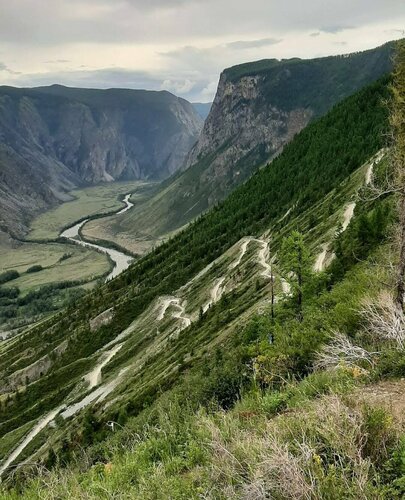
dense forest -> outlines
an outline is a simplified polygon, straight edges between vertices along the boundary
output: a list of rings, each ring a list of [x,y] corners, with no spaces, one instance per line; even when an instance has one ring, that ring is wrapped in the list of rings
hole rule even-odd
[[[243,77],[262,77],[264,81],[265,93],[271,100],[272,104],[280,108],[290,110],[299,107],[310,107],[314,110],[315,116],[320,116],[328,110],[328,103],[333,95],[335,103],[351,94],[355,85],[360,88],[368,83],[364,76],[369,72],[374,73],[378,77],[391,71],[395,43],[390,42],[378,48],[352,54],[307,60],[296,58],[279,60],[273,59],[242,64],[227,69],[223,72],[227,80],[234,82]],[[307,101],[302,102],[303,95]]]

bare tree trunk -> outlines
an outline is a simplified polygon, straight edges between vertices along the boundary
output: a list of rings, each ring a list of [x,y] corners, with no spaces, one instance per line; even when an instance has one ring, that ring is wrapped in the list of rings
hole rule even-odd
[[[274,291],[274,278],[272,268],[273,270],[273,266],[272,265],[270,269],[271,279],[271,317],[273,321],[274,319],[274,304],[275,300]]]
[[[400,223],[399,232],[399,260],[397,268],[396,291],[395,302],[398,310],[403,311],[405,291],[405,191],[402,191],[400,195],[399,206],[399,225]]]
[[[405,293],[405,41],[401,40],[397,44],[395,60],[394,80],[391,88],[393,96],[392,101],[390,118],[390,122],[394,140],[392,160],[395,178],[395,183],[399,194],[398,209],[399,226],[398,237],[399,262],[397,267],[396,280],[395,301],[398,312],[403,313]]]

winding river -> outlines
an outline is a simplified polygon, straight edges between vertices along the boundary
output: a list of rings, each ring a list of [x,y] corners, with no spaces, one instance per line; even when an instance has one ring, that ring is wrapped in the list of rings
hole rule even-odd
[[[114,278],[128,268],[133,259],[132,257],[120,251],[100,245],[82,240],[80,236],[80,229],[91,219],[86,219],[66,229],[60,233],[60,237],[62,237],[70,240],[76,244],[86,247],[95,249],[109,255],[109,256],[114,263],[114,267],[110,274],[106,277],[106,282]],[[116,212],[117,215],[124,213],[133,207],[134,205],[130,200],[131,194],[127,194],[124,199],[125,207]]]

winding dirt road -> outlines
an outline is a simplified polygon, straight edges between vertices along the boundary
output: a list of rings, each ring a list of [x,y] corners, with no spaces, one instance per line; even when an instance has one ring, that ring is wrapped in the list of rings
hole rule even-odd
[[[318,255],[314,265],[314,271],[316,272],[320,272],[324,270],[325,266],[327,252],[329,247],[329,243],[325,243],[322,245],[322,249],[321,251]]]
[[[18,446],[14,450],[8,457],[0,466],[0,477],[5,471],[18,457],[21,453],[36,436],[39,432],[43,430],[60,412],[66,406],[62,405],[57,408],[53,410],[37,422],[37,423]]]
[[[343,216],[342,231],[346,230],[354,214],[354,211],[356,204],[355,202],[350,202],[346,207]]]
[[[178,297],[165,297],[161,299],[161,304],[157,318],[158,321],[162,321],[166,314],[167,309],[172,305],[177,310],[172,312],[172,318],[179,320],[183,322],[183,328],[189,327],[191,323],[191,319],[185,314],[185,308],[181,301]]]
[[[95,368],[84,377],[85,380],[89,382],[89,387],[90,389],[95,387],[101,383],[102,376],[101,374],[103,367],[107,365],[110,360],[115,356],[118,351],[122,348],[123,344],[119,344],[109,351],[103,353],[102,358],[104,359],[97,364]]]

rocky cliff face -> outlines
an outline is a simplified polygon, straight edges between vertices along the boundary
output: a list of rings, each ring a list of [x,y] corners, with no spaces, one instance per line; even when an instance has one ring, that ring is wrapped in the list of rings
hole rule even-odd
[[[282,149],[311,119],[327,112],[333,105],[367,84],[391,70],[392,43],[368,51],[342,56],[335,56],[309,60],[294,59],[284,60],[273,59],[244,64],[227,69],[221,75],[217,93],[209,115],[206,120],[199,140],[186,160],[185,169],[194,165],[205,157],[213,156],[208,169],[204,172],[203,177],[210,178],[218,176],[229,178],[225,182],[231,185],[245,179],[251,172],[251,164],[257,160],[268,161]]]
[[[66,191],[78,186],[117,180],[142,179],[162,179],[173,173],[183,164],[187,154],[197,139],[203,123],[190,103],[167,92],[154,92],[118,89],[104,90],[76,89],[56,86],[32,89],[19,89],[8,87],[0,87],[0,200],[0,223],[7,224],[9,209],[13,210],[18,222],[24,224],[32,213],[66,198]]]
[[[263,91],[263,83],[264,77],[258,75],[242,77],[236,81],[230,81],[225,71],[221,76],[216,96],[199,140],[188,156],[186,163],[186,168],[192,166],[205,156],[215,154],[209,167],[203,175],[206,179],[215,178],[219,181],[222,177],[227,177],[227,183],[238,183],[238,177],[242,180],[250,173],[250,169],[239,164],[240,160],[250,154],[261,157],[264,161],[270,159],[279,152],[286,143],[308,123],[313,114],[313,110],[303,107],[286,111],[272,104],[271,97],[266,95]]]

